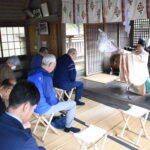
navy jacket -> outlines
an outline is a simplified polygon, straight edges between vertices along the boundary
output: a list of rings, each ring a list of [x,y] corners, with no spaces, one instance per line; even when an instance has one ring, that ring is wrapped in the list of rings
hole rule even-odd
[[[59,87],[59,85],[64,83],[65,82],[72,82],[76,80],[76,72],[75,65],[73,61],[69,55],[68,54],[64,54],[64,55],[59,58],[58,58],[56,67],[53,78],[54,84],[54,85]]]
[[[35,110],[35,112],[39,114],[43,114],[47,112],[50,108],[52,106],[58,103],[59,101],[59,99],[58,99],[56,94],[53,88],[53,84],[51,74],[47,72],[47,71],[40,67],[40,68],[33,69],[29,72],[28,76],[28,80],[34,83],[38,89],[40,93],[40,100]]]
[[[21,123],[16,119],[10,116],[5,113],[4,112],[0,118],[0,149],[3,150],[44,150],[46,149],[42,147],[38,147],[36,142],[32,135],[24,129]]]
[[[39,54],[37,54],[33,56],[31,63],[31,69],[34,68],[40,67],[42,63],[43,56]]]

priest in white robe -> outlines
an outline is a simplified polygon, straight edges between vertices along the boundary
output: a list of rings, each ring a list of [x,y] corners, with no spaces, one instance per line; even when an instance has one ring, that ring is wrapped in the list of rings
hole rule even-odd
[[[136,50],[132,52],[127,51],[123,49],[119,49],[120,55],[120,79],[123,81],[127,82],[129,86],[129,91],[142,95],[145,95],[146,91],[145,83],[149,77],[149,73],[147,65],[148,63],[148,58],[149,54],[145,51],[146,46],[146,42],[144,40],[140,39],[139,40],[137,46],[137,50]]]

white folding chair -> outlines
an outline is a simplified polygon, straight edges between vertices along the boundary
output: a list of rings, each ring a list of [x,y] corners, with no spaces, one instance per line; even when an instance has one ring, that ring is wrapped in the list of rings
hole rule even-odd
[[[38,127],[39,123],[43,123],[42,124],[45,128],[44,134],[43,134],[42,138],[39,138],[44,142],[46,134],[47,134],[49,128],[56,134],[58,134],[57,130],[51,125],[52,117],[53,119],[54,114],[49,115],[48,119],[44,116],[46,115],[41,115],[34,113],[34,115],[37,119],[37,121],[33,131],[33,133],[36,137],[36,134],[35,133]]]
[[[66,96],[68,100],[70,100],[72,96],[73,92],[75,88],[72,88],[69,92],[68,94],[67,91],[59,88],[54,88],[57,94],[59,99],[62,101],[64,101],[64,96]]]
[[[121,132],[121,134],[117,135],[121,138],[137,146],[141,147],[141,145],[139,143],[141,136],[145,136],[146,138],[150,139],[148,135],[147,134],[145,126],[146,124],[147,119],[149,114],[149,110],[138,106],[132,105],[131,108],[125,111],[120,110],[122,111],[120,111],[124,120],[125,124]],[[141,126],[140,131],[138,133],[134,131],[133,131],[130,129],[128,124],[129,120],[132,116],[133,117],[138,119]],[[126,129],[138,135],[138,137],[136,141],[135,142],[128,139],[129,138],[124,137],[124,134]]]
[[[108,134],[106,133],[108,132],[100,128],[93,125],[90,125],[89,127],[82,131],[78,133],[75,133],[73,134],[75,138],[76,138],[80,145],[80,150],[88,150],[88,147],[92,147],[95,149],[93,150],[98,150],[97,146],[96,145],[97,142],[104,137],[104,139],[100,147],[99,146],[99,150],[103,150],[104,146],[106,142],[107,136]]]

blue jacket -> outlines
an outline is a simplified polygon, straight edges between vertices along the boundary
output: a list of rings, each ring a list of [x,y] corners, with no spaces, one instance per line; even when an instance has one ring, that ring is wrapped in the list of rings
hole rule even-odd
[[[5,113],[4,112],[0,118],[0,149],[3,150],[44,150],[46,149],[42,147],[38,147],[36,142],[34,138],[30,133],[25,130],[20,122],[14,118],[10,116]]]
[[[53,88],[52,78],[50,73],[47,72],[47,71],[40,67],[40,68],[33,69],[29,72],[28,79],[30,81],[34,83],[38,89],[40,93],[40,100],[35,110],[35,112],[39,114],[43,114],[49,110],[51,106],[52,106],[58,103],[59,101]]]
[[[53,78],[54,84],[55,86],[56,84],[56,86],[64,83],[65,82],[72,82],[76,80],[76,70],[75,65],[73,61],[69,55],[68,54],[64,54],[64,55],[59,58],[58,57],[57,63],[54,74]]]
[[[39,54],[37,54],[33,56],[31,63],[31,69],[34,68],[41,67],[43,56]]]

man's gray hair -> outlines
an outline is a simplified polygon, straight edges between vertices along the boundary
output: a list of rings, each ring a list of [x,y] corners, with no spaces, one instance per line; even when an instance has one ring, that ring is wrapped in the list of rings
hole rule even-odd
[[[11,56],[11,57],[7,59],[6,63],[8,64],[12,64],[16,66],[21,65],[21,63],[18,57],[16,56]]]
[[[47,54],[47,55],[43,57],[42,61],[42,65],[46,65],[47,66],[53,63],[56,63],[56,59],[55,55],[51,54]]]
[[[78,51],[74,48],[70,48],[68,51],[68,54],[76,53]]]

